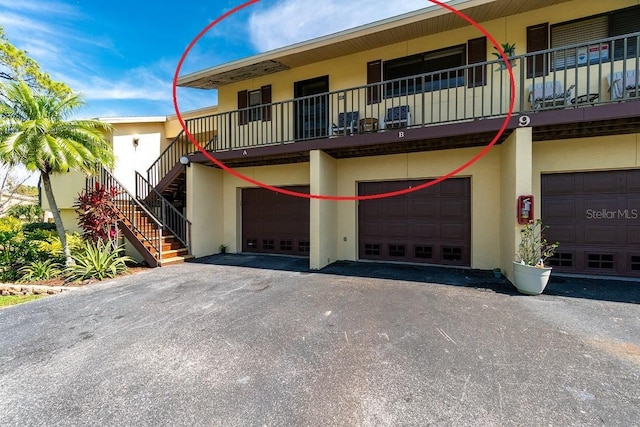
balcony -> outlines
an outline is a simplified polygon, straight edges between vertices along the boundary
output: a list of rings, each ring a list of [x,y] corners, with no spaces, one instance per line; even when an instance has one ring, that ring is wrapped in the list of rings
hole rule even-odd
[[[508,73],[501,61],[492,61],[437,72],[290,100],[188,120],[188,127],[195,136],[210,135],[215,137],[202,140],[207,149],[216,152],[299,142],[316,139],[380,131],[401,127],[412,128],[503,116],[507,114],[511,93]],[[640,61],[638,53],[640,32],[623,37],[598,40],[588,44],[576,45],[518,56],[511,59],[515,81],[515,100],[514,113],[520,113],[616,102],[639,98],[640,78]]]
[[[508,112],[512,88],[502,60],[468,65],[441,71],[284,101],[187,120],[187,127],[203,146],[222,160],[243,157],[266,156],[272,151],[302,152],[317,148],[323,149],[350,146],[353,155],[364,155],[367,144],[380,144],[389,139],[388,131],[399,129],[413,134],[416,139],[432,137],[439,132],[444,135],[436,148],[453,148],[452,136],[456,132],[442,133],[446,125],[462,124],[467,126],[467,133],[495,132]],[[585,121],[597,121],[601,115],[612,120],[624,117],[638,116],[635,103],[640,97],[640,33],[598,40],[588,43],[511,57],[515,86],[513,114],[517,117],[511,125],[529,125],[528,119],[535,117],[537,122],[530,124],[534,128],[542,123],[539,118],[546,117],[548,122],[561,123],[559,111],[567,111],[565,123],[578,123],[580,115]],[[165,176],[184,154],[198,150],[181,134],[149,170],[149,179],[152,183]],[[582,107],[615,105],[620,108],[590,110]],[[557,129],[549,128],[550,137],[557,134]]]

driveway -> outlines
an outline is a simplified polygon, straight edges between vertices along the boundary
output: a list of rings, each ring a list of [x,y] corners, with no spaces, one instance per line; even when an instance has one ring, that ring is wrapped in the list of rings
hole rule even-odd
[[[336,426],[461,426],[529,426],[640,425],[640,283],[553,278],[548,294],[532,297],[514,294],[509,284],[477,271],[361,263],[337,263],[320,272],[305,271],[306,261],[281,257],[229,255],[206,258],[201,262],[165,267],[74,290],[0,311],[0,425],[21,426],[89,425]]]

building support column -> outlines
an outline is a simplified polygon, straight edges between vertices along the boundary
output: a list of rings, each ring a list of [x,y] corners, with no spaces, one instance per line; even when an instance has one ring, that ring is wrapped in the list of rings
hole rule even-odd
[[[339,202],[331,200],[310,199],[310,269],[318,270],[337,260],[337,220],[338,216],[337,207]],[[329,195],[336,195],[337,189],[337,160],[320,150],[312,150],[310,154],[310,190],[312,194]]]
[[[520,230],[522,226],[517,223],[517,196],[533,194],[532,173],[533,156],[532,151],[532,128],[517,128],[501,146],[501,215],[500,222],[501,226],[500,233],[500,268],[509,280],[513,281],[513,263],[520,240]],[[540,200],[535,200],[535,215],[539,216],[540,208]]]
[[[218,253],[221,243],[230,244],[223,241],[223,185],[224,171],[199,164],[192,163],[186,169],[186,216],[192,222],[191,233],[191,253],[196,257],[200,257]]]

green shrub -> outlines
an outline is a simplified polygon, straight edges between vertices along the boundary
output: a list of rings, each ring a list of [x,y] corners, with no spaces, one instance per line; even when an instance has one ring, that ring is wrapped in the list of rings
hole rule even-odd
[[[42,221],[44,213],[40,205],[34,204],[20,205],[11,206],[7,211],[7,215],[24,221],[28,223],[37,222]]]
[[[122,247],[113,248],[110,244],[99,242],[87,242],[82,250],[72,256],[76,264],[65,268],[65,274],[68,279],[72,281],[78,281],[90,279],[102,280],[106,278],[112,278],[127,270],[126,262],[131,262],[134,260],[128,256],[122,255],[123,251]]]
[[[50,256],[64,258],[63,253],[63,249],[59,238],[56,233],[51,235],[45,239],[38,239],[38,251],[49,254]],[[68,245],[72,254],[84,250],[84,241],[78,233],[66,234],[66,236]]]
[[[37,222],[29,223],[23,225],[23,232],[28,233],[39,231],[46,231],[56,233],[56,227],[55,223]]]
[[[12,232],[19,233],[22,229],[22,222],[18,219],[10,216],[0,217],[0,232]]]
[[[18,269],[27,264],[37,259],[38,255],[37,247],[30,242],[24,235],[22,231],[22,222],[16,218],[10,217],[2,217],[0,220],[0,281],[15,281],[18,277]]]
[[[55,232],[49,230],[50,225],[41,223],[31,224],[23,224],[20,220],[10,217],[2,217],[0,221],[0,281],[8,281],[12,282],[21,277],[20,269],[37,261],[42,262],[49,260],[53,263],[62,262],[62,249]],[[76,234],[75,238],[70,238],[70,245],[81,246],[81,238]]]
[[[26,282],[41,281],[47,280],[59,277],[62,275],[61,265],[51,258],[46,260],[38,260],[24,266],[17,271],[20,277],[19,282],[24,283]]]

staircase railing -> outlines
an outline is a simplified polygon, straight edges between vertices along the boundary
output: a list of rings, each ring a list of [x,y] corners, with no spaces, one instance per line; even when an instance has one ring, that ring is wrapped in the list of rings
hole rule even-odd
[[[174,235],[191,254],[191,222],[177,209],[140,174],[136,170],[135,177],[136,199],[163,224],[166,230]]]
[[[97,181],[103,186],[116,189],[118,193],[114,202],[114,206],[116,209],[128,223],[123,224],[132,231],[140,242],[144,244],[146,242],[150,247],[156,251],[158,260],[162,259],[162,250],[163,224],[140,202],[105,168],[101,168],[98,174],[87,178],[87,185],[92,189]],[[143,212],[148,219],[145,221],[140,221],[140,216]],[[155,256],[150,250],[151,255]]]
[[[181,131],[147,170],[147,180],[154,189],[159,183],[179,161],[182,156],[188,153],[197,151],[198,149],[189,139],[184,131]],[[216,132],[212,127],[202,128],[200,125],[202,121],[186,120],[185,123],[190,132],[201,144],[204,148],[209,149],[216,138]]]

